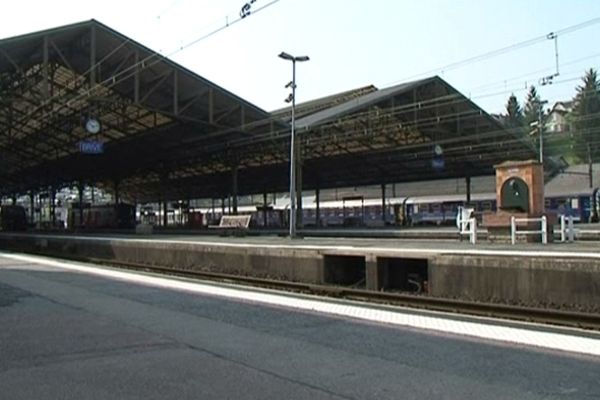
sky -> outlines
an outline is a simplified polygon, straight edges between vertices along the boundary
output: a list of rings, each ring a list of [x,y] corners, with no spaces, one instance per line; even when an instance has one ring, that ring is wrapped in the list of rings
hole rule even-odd
[[[552,102],[572,99],[586,69],[600,67],[600,0],[419,0],[255,0],[250,6],[251,15],[239,21],[240,10],[249,0],[116,0],[90,1],[85,0],[17,1],[0,0],[3,5],[0,17],[0,39],[91,19],[95,19],[169,58],[250,102],[268,111],[286,106],[284,99],[289,95],[285,85],[291,80],[292,64],[277,57],[283,50],[295,56],[308,55],[311,61],[297,64],[297,103],[372,84],[381,88],[437,74],[490,113],[503,113],[508,96],[513,92],[523,103],[529,85],[536,85],[542,98]],[[559,74],[552,85],[539,86],[540,79],[556,72],[554,40],[544,38],[551,32],[558,32]],[[499,49],[507,50],[479,60],[467,60]]]

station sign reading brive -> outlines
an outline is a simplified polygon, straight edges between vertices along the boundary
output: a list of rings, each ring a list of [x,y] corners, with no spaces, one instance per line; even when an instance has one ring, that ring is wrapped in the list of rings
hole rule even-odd
[[[79,145],[79,150],[81,153],[88,154],[102,154],[104,151],[104,143],[96,140],[84,140],[79,142],[78,147]]]

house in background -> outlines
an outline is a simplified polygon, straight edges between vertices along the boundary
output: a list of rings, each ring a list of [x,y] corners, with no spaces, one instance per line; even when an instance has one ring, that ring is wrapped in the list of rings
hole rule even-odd
[[[551,133],[564,133],[572,131],[571,126],[567,119],[567,115],[573,111],[574,101],[561,101],[555,103],[548,113],[545,125],[546,132]]]

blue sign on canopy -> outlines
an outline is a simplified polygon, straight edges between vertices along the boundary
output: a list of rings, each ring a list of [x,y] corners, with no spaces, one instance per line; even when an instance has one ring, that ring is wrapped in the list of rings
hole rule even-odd
[[[434,157],[432,160],[432,165],[433,169],[437,170],[441,170],[444,169],[445,166],[445,162],[443,158],[441,157]]]
[[[88,154],[102,154],[104,151],[104,143],[96,140],[84,140],[79,142],[79,150],[81,153]]]

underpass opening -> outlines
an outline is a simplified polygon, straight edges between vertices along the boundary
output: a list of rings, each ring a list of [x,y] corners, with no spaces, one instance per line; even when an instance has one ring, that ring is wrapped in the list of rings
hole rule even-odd
[[[358,288],[364,288],[366,276],[365,267],[365,256],[360,256],[324,255],[324,283],[329,284],[347,286]]]
[[[429,278],[428,269],[428,259],[406,258],[378,258],[378,262],[382,275],[387,278],[382,280],[382,289],[394,291],[402,291],[418,293],[426,293],[428,290],[428,282]]]

